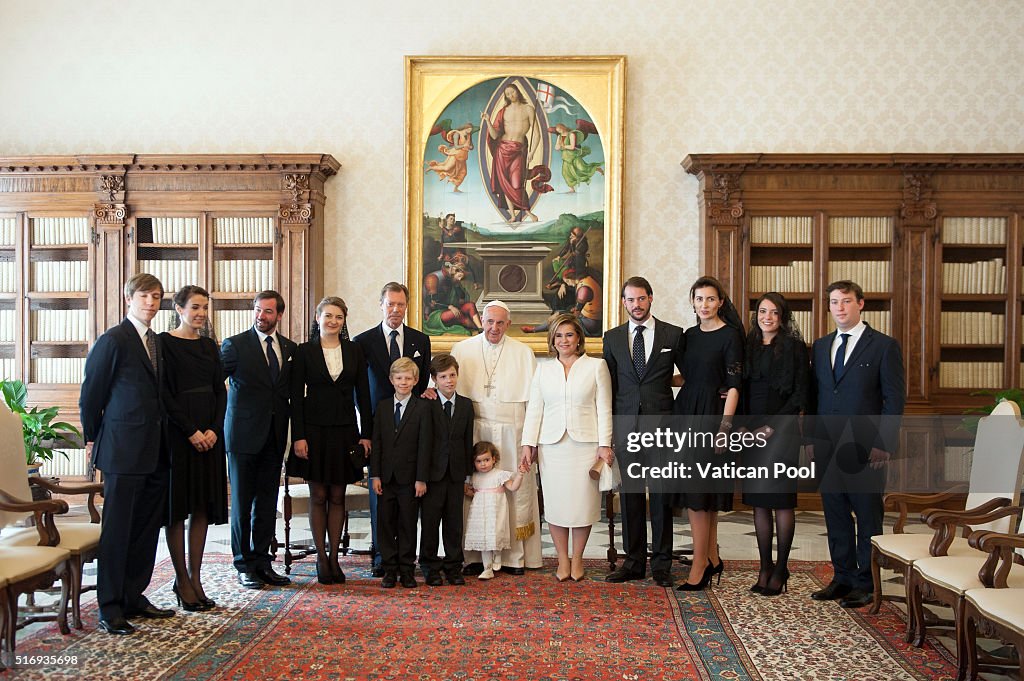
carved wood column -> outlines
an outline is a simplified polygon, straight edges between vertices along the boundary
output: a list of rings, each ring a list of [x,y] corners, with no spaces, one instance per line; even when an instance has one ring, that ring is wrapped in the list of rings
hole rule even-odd
[[[323,207],[325,199],[323,192],[323,177],[317,178],[317,173],[294,173],[283,175],[284,189],[291,194],[291,201],[279,206],[280,229],[275,246],[275,261],[280,264],[279,291],[289,305],[281,329],[287,336],[298,342],[304,341],[316,307],[323,294]]]
[[[704,255],[701,274],[711,274],[721,281],[731,298],[743,308],[746,293],[744,276],[745,264],[743,254],[743,240],[742,221],[744,213],[739,172],[721,172],[713,171],[709,174],[700,173],[700,201],[702,222],[712,229],[701,230],[701,239],[709,239],[710,243],[701,243],[701,250]]]
[[[94,315],[94,329],[93,340],[109,328],[119,323],[125,314],[122,286],[126,276],[126,247],[125,238],[128,213],[125,201],[123,170],[120,174],[100,175],[98,190],[101,195],[99,202],[94,205],[93,214],[95,225],[93,233],[93,244],[95,248],[95,266],[92,291]]]
[[[939,314],[935,304],[935,288],[941,284],[941,273],[929,270],[941,266],[934,252],[938,237],[936,220],[937,206],[934,200],[930,174],[905,171],[902,185],[903,199],[900,211],[900,222],[896,235],[900,268],[904,275],[895,282],[894,300],[899,302],[893,309],[901,311],[900,318],[892,320],[894,332],[902,347],[907,375],[907,402],[925,402],[929,399],[931,380],[937,373],[938,362],[929,363],[929,341],[937,335],[935,330],[939,328]]]

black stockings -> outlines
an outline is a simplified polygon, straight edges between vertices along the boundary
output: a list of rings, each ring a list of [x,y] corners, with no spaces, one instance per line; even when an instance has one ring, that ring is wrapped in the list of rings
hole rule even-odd
[[[754,523],[757,540],[760,564],[757,586],[777,589],[788,576],[788,561],[795,532],[795,509],[774,509],[774,528],[778,543],[778,554],[777,561],[773,563],[772,558],[773,528],[773,508],[754,507]]]

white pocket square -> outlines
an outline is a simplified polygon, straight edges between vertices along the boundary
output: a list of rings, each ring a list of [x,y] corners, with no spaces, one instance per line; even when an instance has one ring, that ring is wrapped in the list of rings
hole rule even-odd
[[[418,350],[414,352],[413,358],[416,358],[421,356],[421,354]]]
[[[660,349],[660,352],[664,353],[666,352],[670,352],[671,350],[671,348],[664,348]]]

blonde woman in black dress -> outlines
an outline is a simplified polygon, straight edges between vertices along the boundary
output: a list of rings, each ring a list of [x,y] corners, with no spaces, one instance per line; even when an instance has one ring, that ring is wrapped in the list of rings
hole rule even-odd
[[[310,524],[317,553],[317,576],[320,584],[340,584],[345,582],[345,576],[337,562],[338,550],[345,517],[345,494],[347,485],[362,479],[362,470],[355,465],[349,453],[355,449],[367,454],[371,444],[368,435],[372,421],[367,363],[359,345],[343,337],[348,309],[341,297],[326,297],[316,307],[316,327],[310,340],[300,345],[294,357],[291,375],[291,419],[292,453],[287,462],[287,475],[304,478],[308,482],[310,494]]]
[[[228,520],[228,507],[225,454],[223,448],[223,429],[226,404],[226,391],[218,347],[214,340],[203,335],[209,327],[209,293],[198,286],[186,286],[174,294],[173,302],[181,323],[176,329],[160,334],[166,368],[165,402],[170,422],[168,439],[171,461],[171,478],[169,494],[169,517],[166,533],[169,552],[175,571],[174,591],[180,607],[189,611],[209,610],[216,603],[207,597],[201,582],[201,569],[209,524],[225,524]],[[186,564],[185,525],[188,518],[188,560]]]

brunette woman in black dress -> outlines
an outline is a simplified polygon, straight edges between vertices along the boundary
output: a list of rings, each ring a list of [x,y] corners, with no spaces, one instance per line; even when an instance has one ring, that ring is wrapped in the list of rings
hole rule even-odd
[[[288,475],[304,478],[308,482],[310,494],[310,524],[317,552],[317,577],[321,584],[342,584],[346,578],[337,561],[338,550],[345,517],[345,494],[347,485],[362,479],[364,473],[353,462],[349,453],[355,449],[368,453],[371,443],[368,434],[372,421],[367,364],[359,345],[343,337],[348,308],[340,297],[326,297],[316,307],[316,326],[310,340],[300,345],[294,357],[291,375],[291,429],[293,448],[287,463]],[[358,429],[356,413],[357,407],[363,432]]]
[[[223,448],[223,428],[226,404],[226,391],[218,347],[214,340],[202,335],[209,327],[209,293],[198,286],[185,286],[173,296],[174,305],[181,324],[172,331],[160,334],[166,366],[166,391],[165,402],[170,422],[168,439],[171,461],[169,501],[169,519],[165,534],[175,573],[174,591],[180,606],[189,611],[207,610],[215,606],[215,602],[207,597],[201,582],[201,569],[209,524],[225,524],[228,520],[228,505],[225,456]],[[188,518],[188,560],[186,564],[185,523]]]
[[[770,292],[761,296],[757,302],[748,337],[742,396],[748,429],[767,438],[765,447],[756,447],[746,450],[744,466],[767,466],[772,473],[777,462],[788,466],[798,466],[800,442],[798,416],[806,411],[809,382],[809,363],[806,345],[794,323],[787,301],[780,293]],[[795,531],[796,481],[772,476],[765,480],[749,480],[744,483],[743,503],[753,507],[760,562],[758,579],[750,590],[768,596],[778,595],[786,587],[789,574],[787,563]],[[772,562],[773,512],[775,529],[778,539],[778,558]]]
[[[675,415],[703,417],[693,421],[701,431],[728,433],[732,427],[732,419],[738,408],[743,364],[743,328],[737,313],[719,281],[712,277],[701,277],[691,287],[690,298],[699,323],[685,331],[686,351],[683,361],[682,388],[676,398],[674,409]],[[719,512],[732,510],[732,491],[728,486],[704,480],[705,491],[690,490],[680,495],[677,505],[687,508],[693,543],[693,559],[687,580],[676,589],[686,591],[701,590],[710,583],[711,577],[724,571],[724,565],[718,552],[717,526]],[[695,461],[715,463],[725,460],[712,448],[702,448],[692,451]]]

